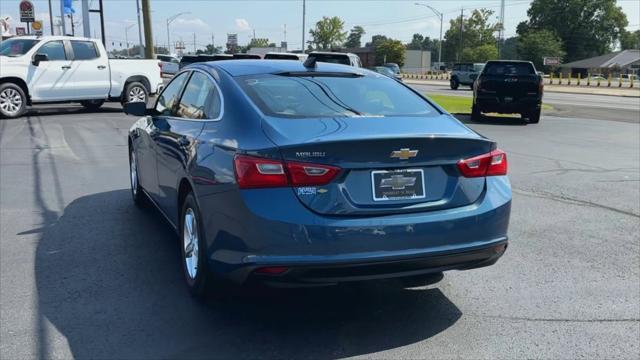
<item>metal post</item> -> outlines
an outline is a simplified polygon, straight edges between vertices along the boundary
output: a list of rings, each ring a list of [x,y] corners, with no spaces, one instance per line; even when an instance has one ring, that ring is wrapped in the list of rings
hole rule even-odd
[[[61,20],[62,28],[62,34],[60,35],[66,35],[66,25],[64,9],[64,1],[60,1]]]
[[[169,26],[170,23],[168,18],[166,22],[167,30],[167,48],[169,55],[172,53],[171,50],[170,33]]]
[[[137,13],[138,29],[139,41],[140,53],[141,57],[144,52],[144,47],[142,34],[141,13],[140,5],[139,0],[136,0]]]
[[[302,24],[302,42],[301,46],[302,52],[303,54],[305,51],[305,25],[306,5],[306,0],[303,0],[303,5]]]
[[[463,39],[464,41],[463,34],[464,29],[463,20],[464,22],[463,14],[464,10],[462,7],[461,11],[460,24],[460,46],[458,60],[459,62],[463,61]]]
[[[83,35],[88,38],[91,37],[90,23],[89,10],[89,0],[82,0],[82,8],[83,30]]]
[[[197,48],[196,43],[196,34],[194,31],[193,36],[193,50],[194,54],[195,54],[197,50],[195,49]]]
[[[153,37],[151,15],[150,0],[142,0],[142,11],[144,26],[145,50],[145,58],[150,59],[155,59],[155,53],[153,45]]]
[[[50,23],[50,30],[52,37],[54,34],[54,25],[53,20],[52,5],[51,0],[48,0],[48,4]]]
[[[440,28],[439,44],[438,68],[439,71],[442,65],[441,61],[442,57],[442,42],[443,22],[443,15],[444,14],[440,13],[440,23],[441,21]]]

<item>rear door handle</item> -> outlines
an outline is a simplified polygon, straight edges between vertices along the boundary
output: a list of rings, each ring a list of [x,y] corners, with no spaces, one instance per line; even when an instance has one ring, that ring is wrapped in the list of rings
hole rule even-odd
[[[65,65],[61,67],[64,71],[65,70],[71,69],[71,66],[69,65]]]
[[[97,68],[101,70],[102,70],[106,68],[106,66],[102,65],[97,66]]]

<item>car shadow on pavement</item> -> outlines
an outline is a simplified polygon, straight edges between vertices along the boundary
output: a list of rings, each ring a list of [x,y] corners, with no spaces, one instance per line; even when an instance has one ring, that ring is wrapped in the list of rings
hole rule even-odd
[[[118,105],[116,106],[108,106],[106,105],[96,110],[87,109],[80,105],[72,104],[66,104],[62,105],[39,105],[29,108],[27,112],[22,116],[40,116],[63,115],[102,113],[122,113],[122,107]]]
[[[476,121],[472,121],[470,114],[453,114],[457,119],[466,124],[475,124],[492,125],[515,126],[523,126],[527,125],[527,121],[519,117],[515,116],[494,116],[482,115],[480,119]]]
[[[52,327],[65,337],[74,358],[330,358],[363,355],[407,345],[428,339],[453,325],[463,314],[437,287],[406,289],[392,281],[358,285],[296,290],[271,290],[223,301],[197,302],[189,296],[182,277],[178,243],[172,230],[154,209],[139,209],[132,205],[128,188],[81,197],[69,204],[59,218],[49,220],[42,230],[37,247],[35,265],[39,320],[38,334],[40,358],[54,357],[59,349],[59,335],[50,334]],[[56,344],[48,343],[57,336]]]

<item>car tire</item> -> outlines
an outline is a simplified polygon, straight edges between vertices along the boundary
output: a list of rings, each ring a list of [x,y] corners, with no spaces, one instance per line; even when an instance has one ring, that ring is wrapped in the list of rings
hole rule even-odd
[[[179,231],[182,265],[184,277],[190,293],[195,299],[204,300],[210,294],[217,298],[221,295],[219,291],[213,292],[214,288],[213,284],[216,279],[208,272],[206,260],[206,243],[202,219],[198,205],[191,191],[185,198],[181,207]],[[216,286],[215,290],[221,290],[222,286]]]
[[[0,117],[12,119],[20,117],[26,112],[27,102],[27,97],[21,87],[13,83],[8,82],[6,83],[0,84]]]
[[[456,90],[457,90],[459,86],[459,82],[457,78],[456,79],[455,77],[450,80],[450,85],[451,89]]]
[[[140,184],[139,178],[138,163],[137,157],[133,148],[130,148],[129,155],[129,162],[131,193],[133,201],[136,206],[141,208],[146,205],[146,198],[143,189]]]
[[[476,122],[480,121],[482,117],[481,112],[477,105],[473,103],[472,107],[471,116],[471,120],[475,122]]]
[[[539,123],[541,115],[541,109],[538,108],[528,113],[526,117],[527,117],[527,122],[532,124],[536,124]]]
[[[103,105],[105,101],[103,100],[87,100],[85,101],[81,101],[80,103],[82,106],[88,110],[92,111],[96,111],[97,110]]]
[[[122,100],[123,104],[130,102],[148,102],[148,91],[144,84],[140,82],[136,82],[134,81],[126,85]]]

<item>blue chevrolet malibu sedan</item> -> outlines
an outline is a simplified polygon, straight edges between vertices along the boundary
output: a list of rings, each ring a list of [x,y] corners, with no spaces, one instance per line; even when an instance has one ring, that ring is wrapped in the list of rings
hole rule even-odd
[[[130,186],[135,204],[149,201],[156,206],[180,236],[184,275],[191,293],[197,297],[226,283],[246,284],[255,282],[275,286],[314,286],[386,278],[413,278],[450,270],[472,269],[494,264],[506,250],[511,201],[506,155],[495,143],[468,128],[431,101],[398,81],[370,71],[336,64],[292,61],[232,60],[193,65],[183,69],[168,84],[151,110],[141,103],[126,104],[125,112],[142,117],[129,129]]]

